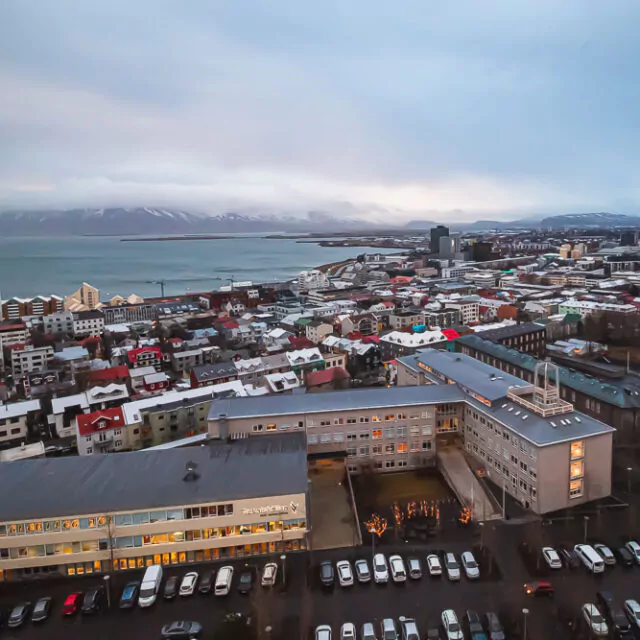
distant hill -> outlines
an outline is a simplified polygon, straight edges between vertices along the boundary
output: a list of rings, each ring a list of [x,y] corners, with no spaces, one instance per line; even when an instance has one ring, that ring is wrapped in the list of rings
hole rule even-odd
[[[583,228],[590,227],[634,226],[640,225],[640,217],[623,215],[624,214],[601,212],[599,213],[583,213],[560,215],[543,218],[539,223],[539,226],[556,228],[573,227]]]
[[[135,208],[116,208],[5,212],[0,214],[0,234],[5,236],[80,235],[144,235],[221,233],[337,231],[367,226],[361,219],[337,219],[324,212],[316,211],[307,213],[305,217],[261,215],[251,215],[233,212],[211,216],[179,210],[162,208],[139,207]]]

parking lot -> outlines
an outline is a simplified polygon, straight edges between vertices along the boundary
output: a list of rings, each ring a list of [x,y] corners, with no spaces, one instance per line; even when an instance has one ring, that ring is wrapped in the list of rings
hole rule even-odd
[[[286,585],[268,591],[257,584],[249,595],[240,595],[236,589],[238,575],[246,562],[235,561],[234,587],[228,597],[200,594],[165,602],[161,597],[151,609],[118,610],[118,600],[125,582],[142,577],[140,572],[126,572],[112,577],[112,608],[91,616],[61,617],[61,608],[67,594],[75,590],[85,590],[104,581],[99,576],[20,584],[5,584],[0,587],[0,606],[6,609],[23,600],[34,603],[39,596],[50,595],[54,600],[51,618],[38,627],[29,622],[19,630],[3,630],[2,637],[32,639],[157,639],[162,625],[173,620],[196,620],[204,626],[203,638],[228,637],[240,640],[244,637],[311,638],[315,625],[330,624],[337,638],[342,622],[353,622],[358,629],[365,622],[372,622],[378,627],[383,618],[411,617],[416,619],[421,633],[438,624],[442,609],[453,608],[461,621],[467,608],[483,614],[490,610],[498,613],[513,638],[522,638],[523,608],[528,608],[527,627],[529,640],[539,640],[588,637],[582,631],[571,633],[567,624],[571,618],[576,619],[583,602],[594,602],[597,590],[607,588],[621,601],[640,597],[640,567],[623,568],[619,566],[607,568],[603,576],[594,576],[583,567],[571,570],[565,568],[547,573],[543,565],[532,570],[518,550],[518,539],[525,532],[522,528],[498,525],[482,533],[486,552],[482,555],[477,536],[465,543],[384,546],[384,554],[399,553],[404,558],[419,557],[425,574],[420,580],[409,580],[404,584],[356,584],[350,587],[322,588],[319,578],[319,566],[322,561],[354,560],[363,557],[371,561],[371,547],[291,554],[285,560]],[[472,548],[480,565],[480,580],[469,581],[463,574],[459,582],[450,582],[446,577],[434,578],[427,575],[425,559],[429,551],[451,551],[457,554]],[[523,583],[538,579],[552,579],[556,592],[554,598],[531,598],[524,593]],[[251,616],[253,633],[244,635],[244,630],[223,622],[225,614],[239,612]],[[183,575],[193,567],[173,567],[165,569],[164,575]],[[260,558],[248,561],[259,570],[268,560]],[[194,567],[201,572],[222,565],[218,564]]]

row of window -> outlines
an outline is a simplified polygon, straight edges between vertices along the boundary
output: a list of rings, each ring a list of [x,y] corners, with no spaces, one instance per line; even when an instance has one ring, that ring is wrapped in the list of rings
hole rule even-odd
[[[404,468],[408,466],[408,462],[405,460],[387,460],[383,461],[376,461],[374,464],[374,468],[378,470],[385,468],[385,469],[396,468]],[[355,464],[347,465],[347,470],[352,473],[355,473],[359,471],[359,466]]]
[[[369,446],[352,447],[346,449],[347,457],[367,457],[370,455],[377,456],[382,455],[407,454],[409,450],[407,443],[398,443],[396,444],[388,444],[384,445],[380,444]],[[421,442],[411,442],[410,452],[430,451],[432,447],[432,441],[423,441]]]

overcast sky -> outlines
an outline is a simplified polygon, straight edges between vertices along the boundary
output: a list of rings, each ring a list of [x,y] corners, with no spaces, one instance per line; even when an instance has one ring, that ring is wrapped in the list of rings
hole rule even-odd
[[[640,214],[640,2],[636,0],[482,0],[379,2],[375,0],[327,0],[321,3],[245,0],[108,0],[1,0],[0,11],[0,208],[147,205],[172,206],[215,213],[231,209],[302,211],[321,208],[343,214],[451,219],[451,209],[462,219],[603,210]]]

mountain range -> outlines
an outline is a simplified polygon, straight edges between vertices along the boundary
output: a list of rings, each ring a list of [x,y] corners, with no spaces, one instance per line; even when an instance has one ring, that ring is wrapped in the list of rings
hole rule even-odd
[[[310,211],[301,216],[267,214],[263,215],[241,212],[230,212],[212,216],[175,209],[145,207],[55,210],[11,211],[0,213],[0,236],[130,235],[246,233],[255,232],[323,232],[332,233],[391,229],[426,230],[439,224],[431,220],[412,220],[403,226],[378,224],[356,217],[338,217],[323,211]],[[640,226],[640,217],[603,212],[569,214],[546,217],[507,221],[478,220],[472,223],[448,223],[453,230],[479,231],[536,228],[549,229]],[[459,219],[464,212],[451,212],[449,219]]]

